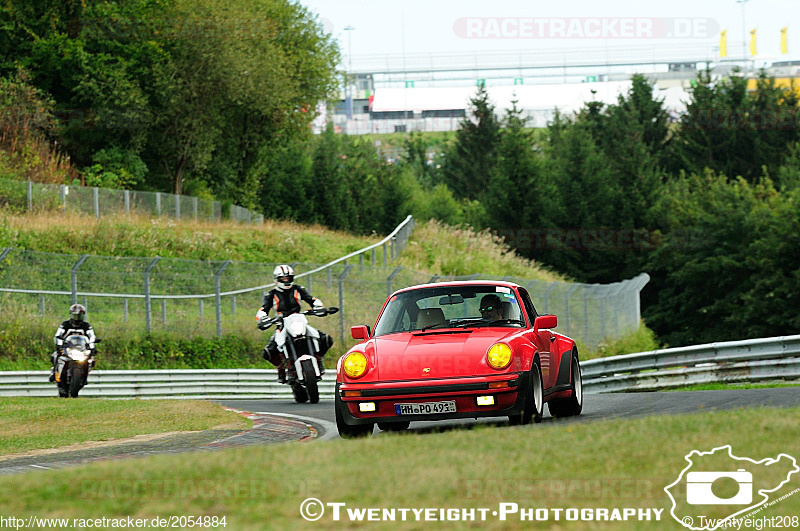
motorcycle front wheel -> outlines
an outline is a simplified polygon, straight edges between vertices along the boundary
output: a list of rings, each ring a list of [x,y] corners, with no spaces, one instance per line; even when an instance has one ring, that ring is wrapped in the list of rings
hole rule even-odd
[[[311,360],[307,360],[302,362],[303,375],[307,393],[311,403],[315,404],[319,402],[319,396],[316,371]]]
[[[71,368],[71,375],[69,385],[69,396],[72,398],[78,397],[79,392],[83,385],[84,373],[85,369],[82,365],[78,364],[73,364]]]

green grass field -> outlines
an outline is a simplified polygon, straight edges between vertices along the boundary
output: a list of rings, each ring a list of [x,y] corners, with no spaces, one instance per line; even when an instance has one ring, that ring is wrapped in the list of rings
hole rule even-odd
[[[734,455],[761,459],[785,453],[797,456],[797,431],[800,409],[789,409],[749,409],[686,415],[571,423],[551,422],[526,427],[486,426],[430,434],[382,435],[369,439],[241,448],[210,453],[161,456],[95,464],[56,472],[37,472],[0,479],[0,493],[4,514],[78,518],[120,517],[225,516],[227,529],[276,529],[353,527],[353,523],[332,521],[330,508],[320,521],[309,524],[300,517],[300,504],[307,498],[317,498],[323,502],[345,503],[347,508],[498,508],[500,503],[516,503],[522,508],[664,508],[661,522],[532,522],[521,523],[517,514],[502,522],[489,513],[486,523],[385,523],[379,527],[406,529],[468,527],[515,529],[526,527],[573,529],[682,529],[669,515],[670,502],[663,489],[688,465],[684,457],[693,450],[707,451],[730,443]],[[793,495],[764,511],[759,516],[799,515],[800,495]],[[774,497],[786,494],[800,486],[797,474]],[[767,479],[778,484],[780,473],[776,466]],[[720,506],[712,506],[706,516],[720,516]]]
[[[15,397],[0,399],[0,456],[39,449],[60,448],[68,445],[90,441],[105,441],[145,434],[154,434],[178,431],[198,431],[224,425],[231,429],[245,429],[251,424],[249,420],[236,413],[226,410],[215,404],[203,401],[162,400],[142,401],[137,400],[113,401],[87,398],[67,400],[57,398]]]

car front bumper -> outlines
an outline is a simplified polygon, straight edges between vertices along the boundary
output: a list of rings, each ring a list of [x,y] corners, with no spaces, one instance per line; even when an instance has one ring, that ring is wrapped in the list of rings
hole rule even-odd
[[[525,397],[523,390],[531,388],[528,384],[529,373],[512,373],[494,376],[429,380],[400,381],[373,383],[336,383],[336,407],[345,423],[351,425],[413,421],[426,421],[450,419],[507,416],[521,413],[524,407]],[[432,402],[455,402],[456,411],[446,413],[398,414],[395,409],[396,404],[414,404]],[[478,396],[494,396],[494,404],[485,406],[476,405]],[[372,402],[375,406],[375,411],[363,412],[359,410],[359,403]],[[490,384],[507,383],[507,387],[489,388]],[[361,396],[351,396],[358,391]]]

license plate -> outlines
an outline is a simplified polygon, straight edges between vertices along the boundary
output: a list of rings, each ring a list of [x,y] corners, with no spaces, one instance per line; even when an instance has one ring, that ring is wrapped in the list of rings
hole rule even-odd
[[[452,413],[456,412],[456,405],[455,401],[445,401],[443,402],[409,403],[395,404],[395,411],[397,415],[431,414],[440,413]]]

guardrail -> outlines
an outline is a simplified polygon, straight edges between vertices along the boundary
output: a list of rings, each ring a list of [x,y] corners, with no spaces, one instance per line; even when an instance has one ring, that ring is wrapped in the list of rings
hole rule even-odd
[[[660,350],[585,361],[581,363],[584,389],[586,393],[658,390],[709,382],[752,382],[800,379],[800,335],[740,341],[726,342]],[[114,398],[253,399],[293,399],[289,387],[276,383],[276,371],[263,369],[214,369],[210,370],[97,370],[89,375],[89,384],[81,392],[81,396]],[[0,371],[0,396],[57,396],[56,386],[47,381],[49,371]],[[329,368],[319,385],[321,399],[333,399],[335,386],[334,371]]]
[[[660,390],[698,384],[717,382],[730,383],[793,379],[800,378],[800,335],[795,335],[739,341],[723,342],[659,350],[585,361],[581,363],[584,389],[587,393]]]
[[[79,394],[84,397],[158,399],[161,398],[186,399],[293,399],[290,387],[276,382],[277,370],[255,369],[214,369],[206,370],[98,370],[90,373],[88,383]],[[32,396],[49,397],[58,396],[56,384],[48,382],[49,371],[0,371],[0,396]],[[327,371],[319,385],[320,397],[333,399],[335,386],[335,370]]]

